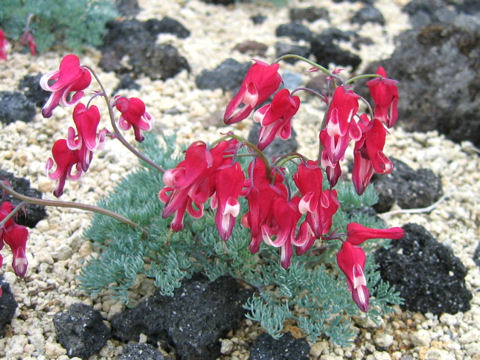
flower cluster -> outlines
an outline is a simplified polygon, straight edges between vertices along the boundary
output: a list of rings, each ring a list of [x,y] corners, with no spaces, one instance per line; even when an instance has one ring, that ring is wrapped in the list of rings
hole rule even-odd
[[[13,257],[12,266],[17,276],[24,277],[27,269],[28,263],[25,252],[28,235],[28,229],[25,227],[15,223],[14,219],[10,218],[8,220],[4,221],[7,216],[13,211],[14,207],[9,201],[4,201],[0,207],[0,251],[6,243],[10,247]],[[2,266],[3,258],[0,253],[0,267]],[[2,293],[1,286],[0,288],[0,297]]]
[[[52,158],[47,159],[46,168],[49,177],[53,180],[57,180],[57,187],[54,192],[55,196],[60,197],[63,193],[64,186],[67,178],[74,180],[80,178],[83,172],[87,171],[92,160],[94,151],[102,148],[109,132],[106,128],[98,130],[101,117],[99,109],[94,105],[85,105],[80,102],[84,95],[84,90],[90,85],[92,77],[91,70],[84,66],[80,65],[80,61],[76,55],[68,54],[62,60],[58,70],[45,74],[40,80],[41,88],[52,93],[42,110],[42,115],[46,118],[51,117],[55,108],[59,105],[66,106],[75,106],[73,113],[75,128],[69,126],[67,139],[57,139],[52,148]],[[118,125],[125,130],[133,126],[137,142],[143,140],[140,130],[150,130],[152,118],[145,110],[145,106],[141,99],[135,98],[116,97],[111,105],[106,95],[102,93],[106,100],[109,107],[115,106],[121,114]],[[122,137],[116,130],[115,124],[113,124],[116,137]],[[56,164],[55,170],[51,169]]]
[[[308,160],[298,154],[297,170],[292,176],[297,189],[290,189],[286,177],[287,171],[276,158],[272,165],[262,152],[275,138],[288,139],[291,134],[291,123],[300,106],[300,98],[294,94],[297,90],[280,89],[282,79],[278,72],[279,63],[272,64],[256,61],[250,68],[238,92],[227,106],[224,117],[225,124],[232,124],[244,120],[253,112],[253,119],[261,125],[258,143],[254,145],[233,135],[231,140],[223,140],[210,150],[204,142],[195,142],[185,151],[185,160],[163,174],[165,186],[159,193],[159,199],[166,204],[163,213],[163,217],[175,216],[171,225],[174,231],[182,230],[185,211],[197,218],[203,215],[206,201],[210,198],[210,207],[216,211],[215,219],[218,232],[225,242],[230,236],[237,217],[241,213],[238,197],[246,197],[248,209],[241,218],[241,224],[251,231],[250,250],[252,254],[258,252],[262,243],[281,249],[281,266],[289,268],[294,248],[297,255],[302,255],[312,248],[317,240],[341,239],[343,235],[331,231],[333,217],[339,207],[335,186],[341,174],[341,162],[351,141],[355,142],[352,181],[358,194],[363,194],[374,173],[384,174],[393,171],[392,163],[383,153],[387,131],[385,127],[392,127],[397,119],[398,92],[394,80],[388,79],[383,68],[379,68],[376,75],[367,84],[375,105],[372,114],[359,113],[359,101],[363,99],[344,82],[337,86],[335,81],[339,79],[335,72],[331,74],[332,95],[322,95],[328,107],[319,137],[321,148],[318,160]],[[347,279],[347,284],[353,299],[362,311],[368,311],[369,295],[364,274],[365,253],[358,245],[367,239],[376,238],[398,239],[404,235],[401,227],[382,230],[366,228],[359,224],[350,223],[346,237],[337,256],[337,262]],[[248,146],[252,160],[245,172],[235,160],[237,153],[243,146]],[[331,188],[323,189],[323,172],[325,173]],[[272,102],[259,106],[273,95]]]

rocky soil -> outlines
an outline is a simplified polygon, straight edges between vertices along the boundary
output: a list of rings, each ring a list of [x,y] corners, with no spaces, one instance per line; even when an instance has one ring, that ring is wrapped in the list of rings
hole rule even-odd
[[[397,128],[390,132],[385,153],[400,159],[415,169],[425,166],[441,177],[446,199],[430,212],[400,212],[385,216],[390,226],[401,226],[409,222],[421,224],[442,243],[451,247],[467,268],[466,284],[473,295],[470,310],[464,313],[435,315],[398,310],[377,326],[358,320],[361,332],[353,347],[341,349],[324,340],[310,344],[310,359],[475,359],[480,360],[480,271],[474,260],[474,254],[479,242],[480,204],[480,154],[470,142],[458,144],[448,140],[434,131],[426,133],[409,133],[401,129],[401,116]],[[152,80],[144,76],[137,79],[142,89],[122,91],[125,96],[140,96],[155,119],[154,131],[163,131],[167,134],[176,133],[181,142],[190,142],[196,139],[212,141],[229,129],[221,126],[222,111],[233,93],[220,90],[198,90],[194,78],[204,69],[212,69],[229,56],[241,62],[250,60],[252,56],[231,50],[235,45],[247,40],[255,40],[268,46],[262,60],[271,61],[275,58],[276,26],[289,22],[288,7],[277,8],[270,4],[239,4],[226,7],[206,4],[197,0],[139,1],[142,10],[136,17],[140,20],[170,16],[185,25],[192,32],[188,38],[181,38],[161,33],[156,42],[173,44],[189,62],[191,72],[183,71],[173,78],[166,80]],[[25,279],[17,279],[10,265],[12,257],[4,247],[3,277],[10,285],[18,305],[14,318],[0,341],[0,359],[68,359],[66,351],[57,341],[52,320],[55,314],[76,302],[92,305],[108,320],[125,307],[106,292],[92,298],[80,290],[76,278],[86,258],[93,255],[91,244],[82,237],[82,232],[89,224],[90,214],[49,208],[47,217],[31,230],[27,250],[29,268]],[[55,185],[45,174],[44,167],[54,140],[66,136],[67,127],[71,125],[71,109],[56,108],[52,118],[44,119],[39,112],[31,124],[19,121],[6,125],[0,123],[0,158],[2,168],[29,180],[50,199]],[[385,25],[375,23],[353,24],[348,20],[363,6],[360,2],[304,1],[290,1],[290,7],[324,6],[330,11],[330,23],[321,19],[308,26],[318,32],[333,25],[343,30],[355,30],[362,36],[371,38],[373,42],[351,50],[361,56],[360,70],[370,62],[387,57],[393,52],[395,35],[410,27],[407,14],[400,12],[405,0],[377,0],[374,5],[385,17]],[[87,174],[78,182],[68,181],[63,199],[94,203],[109,193],[117,181],[136,166],[136,159],[118,144],[110,140],[102,151],[98,152]],[[36,56],[12,51],[7,62],[0,62],[0,90],[14,90],[25,75],[43,73],[57,69],[60,59],[68,52],[61,50]],[[317,133],[324,109],[318,100],[307,97],[294,122],[300,152],[313,157],[316,151]],[[262,332],[257,325],[245,320],[239,330],[222,340],[222,359],[248,359],[250,343]],[[106,88],[113,90],[120,81],[113,72],[102,72],[98,65],[101,55],[98,50],[90,50],[81,56],[81,62],[96,69]],[[123,344],[110,339],[99,354],[90,359],[114,359],[122,352]],[[150,280],[142,279],[132,291],[132,301],[138,301],[153,293],[154,288]],[[293,65],[283,63],[280,71],[296,72],[308,80],[307,65],[298,63]],[[250,125],[241,124],[229,128],[246,137]],[[260,14],[267,16],[263,24],[254,25],[251,17]],[[288,327],[294,336],[302,336],[293,324]]]

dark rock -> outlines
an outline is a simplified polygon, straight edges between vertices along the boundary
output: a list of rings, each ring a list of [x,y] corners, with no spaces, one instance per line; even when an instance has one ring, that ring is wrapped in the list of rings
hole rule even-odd
[[[285,43],[283,42],[276,42],[275,45],[276,57],[279,57],[283,55],[289,54],[293,54],[301,56],[307,58],[310,54],[310,48],[306,46]],[[283,61],[293,64],[298,61],[297,59],[293,58],[288,58]]]
[[[215,68],[212,70],[202,70],[200,74],[195,79],[196,86],[201,89],[215,89],[220,88],[226,91],[232,91],[238,88],[241,84],[248,70],[252,64],[250,63],[240,63],[234,59],[228,58]]]
[[[399,38],[397,46],[391,58],[382,62],[389,76],[399,81],[398,85],[400,97],[398,105],[399,115],[399,125],[409,131],[422,131],[437,130],[452,140],[459,142],[466,140],[472,141],[476,146],[480,146],[480,27],[474,31],[466,30],[449,24],[435,23],[427,26],[418,31],[414,30],[406,32]],[[379,63],[374,63],[365,72],[375,71]]]
[[[199,360],[206,359],[214,359],[220,356],[220,347],[219,338],[226,335],[228,331],[236,327],[244,315],[245,311],[241,306],[252,292],[240,289],[234,279],[227,277],[222,277],[212,282],[202,275],[195,275],[192,279],[184,281],[183,286],[175,291],[173,297],[161,296],[158,292],[137,306],[114,316],[111,321],[113,336],[123,341],[138,340],[140,333],[145,334],[148,338],[148,342],[154,344],[161,343],[164,349],[173,346],[179,358],[184,360],[191,359]]]
[[[476,265],[480,268],[480,241],[479,241],[475,250],[473,257],[473,259]]]
[[[201,0],[204,2],[208,4],[221,5],[231,5],[235,3],[237,1],[235,0]]]
[[[140,12],[140,8],[138,2],[138,0],[115,0],[115,3],[117,10],[120,14],[121,15],[125,17],[135,17]]]
[[[183,70],[190,71],[190,67],[186,59],[180,55],[177,49],[170,44],[164,45],[155,44],[154,46],[147,47],[142,55],[130,58],[130,62],[133,66],[134,72],[144,74],[151,78],[153,80],[164,80],[173,77]]]
[[[163,360],[165,359],[162,353],[150,344],[142,343],[130,343],[125,346],[121,355],[116,360]]]
[[[439,242],[422,226],[415,224],[407,224],[403,226],[406,235],[401,239],[392,241],[389,249],[381,248],[375,251],[375,261],[378,263],[382,279],[394,286],[404,300],[401,309],[424,313],[428,312],[438,315],[445,313],[454,314],[458,312],[464,312],[470,310],[470,302],[472,295],[465,286],[465,277],[467,270],[458,258],[454,256],[453,251]]]
[[[254,55],[264,56],[268,48],[268,46],[262,43],[255,41],[251,40],[247,40],[237,44],[233,49],[234,50],[241,52],[239,53]]]
[[[261,333],[251,347],[249,360],[308,360],[310,348],[307,341],[304,339],[296,339],[288,332],[278,339],[275,339],[267,333]]]
[[[305,8],[291,8],[289,14],[291,22],[299,22],[305,20],[309,22],[313,22],[319,19],[329,20],[329,14],[328,9],[321,7],[310,6]]]
[[[316,57],[316,62],[324,66],[328,66],[329,63],[333,63],[337,66],[351,66],[354,71],[356,70],[361,62],[361,59],[358,55],[354,54],[347,50],[344,50],[334,42],[341,40],[350,39],[350,35],[340,31],[329,30],[313,37],[310,43],[310,47],[311,53]]]
[[[391,158],[395,169],[390,174],[380,175],[375,174],[372,180],[375,190],[379,197],[379,201],[374,207],[378,213],[389,211],[395,202],[403,209],[420,208],[426,207],[431,205],[443,195],[441,178],[433,173],[430,169],[421,168],[415,171],[403,162],[395,158]]]
[[[14,296],[11,292],[9,284],[5,282],[2,275],[0,278],[0,286],[2,293],[0,297],[0,338],[4,337],[5,326],[10,323],[14,315],[15,311],[17,307],[17,303],[15,300]]]
[[[286,154],[297,151],[298,145],[296,138],[296,133],[292,126],[292,131],[291,136],[288,140],[284,140],[280,138],[275,138],[272,143],[265,148],[263,152],[267,157],[271,158],[275,156],[277,157]],[[248,137],[248,141],[254,144],[257,144],[260,130],[261,127],[259,123],[254,122],[253,126],[249,133]]]
[[[160,79],[164,80],[174,76],[183,70],[191,71],[189,65],[186,59],[180,55],[177,49],[171,45],[156,44],[156,36],[150,32],[145,24],[135,19],[122,21],[112,21],[107,24],[108,31],[104,38],[104,43],[102,47],[102,57],[99,65],[106,71],[113,71],[120,74],[131,72],[136,75],[145,75],[154,80]],[[124,56],[128,57],[128,66],[121,61]]]
[[[17,224],[26,226],[31,228],[35,227],[38,222],[46,217],[47,215],[45,207],[40,205],[29,204],[24,207],[25,211],[19,211],[15,217],[15,221]],[[41,192],[36,189],[32,189],[30,186],[30,181],[24,178],[15,177],[12,173],[0,169],[0,180],[4,179],[8,180],[12,188],[16,191],[24,195],[36,198],[42,198]],[[20,200],[7,195],[6,200],[16,206],[21,202]]]
[[[44,106],[48,99],[51,93],[42,89],[39,83],[42,74],[35,75],[26,75],[20,80],[18,88],[21,92],[22,91],[26,98],[40,108]]]
[[[125,90],[129,89],[140,90],[141,86],[137,83],[133,77],[128,74],[125,74],[125,75],[121,77],[120,81],[114,90],[113,89],[113,94],[117,93],[121,90]]]
[[[67,351],[68,357],[79,357],[83,359],[87,359],[92,355],[98,353],[106,343],[110,336],[110,331],[103,321],[101,314],[90,306],[80,303],[74,303],[68,311],[60,312],[55,315],[53,320],[58,341]]]
[[[376,7],[369,5],[371,6],[365,6],[356,12],[351,19],[351,23],[357,23],[362,25],[368,22],[374,23],[378,23],[381,25],[385,25],[385,19],[380,11]]]
[[[33,120],[35,116],[36,112],[35,104],[29,100],[26,96],[19,92],[0,91],[0,122],[7,124],[12,123],[19,120],[20,121],[29,122]]]
[[[155,19],[150,19],[145,22],[145,26],[148,31],[153,35],[157,35],[161,33],[167,33],[172,34],[180,38],[186,38],[190,36],[190,31],[182,24],[178,21],[170,17],[166,16],[161,20]]]
[[[295,41],[303,40],[310,41],[313,35],[308,27],[298,22],[290,22],[292,23],[282,24],[277,27],[275,32],[276,36],[284,36],[289,38]]]
[[[251,18],[250,18],[255,25],[259,25],[263,24],[267,17],[261,14],[256,14],[258,15],[251,16]]]

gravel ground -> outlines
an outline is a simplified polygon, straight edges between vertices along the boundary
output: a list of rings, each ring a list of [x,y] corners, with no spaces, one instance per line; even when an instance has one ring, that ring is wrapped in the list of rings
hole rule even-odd
[[[438,316],[399,311],[384,320],[380,327],[363,323],[359,339],[354,347],[344,349],[335,347],[326,340],[311,345],[311,359],[318,359],[480,359],[480,271],[472,259],[479,237],[480,205],[477,198],[480,193],[480,158],[475,148],[469,143],[456,144],[435,133],[407,133],[398,128],[391,131],[385,153],[401,159],[413,168],[428,167],[442,177],[444,191],[449,197],[430,213],[394,215],[389,218],[390,226],[400,226],[408,222],[422,224],[441,242],[450,246],[468,269],[466,280],[468,289],[474,294],[470,312]],[[196,0],[143,1],[139,5],[144,9],[137,18],[144,20],[168,15],[182,22],[193,33],[188,39],[178,39],[169,35],[160,35],[158,41],[171,43],[187,58],[192,69],[190,74],[184,72],[167,81],[152,81],[146,78],[140,79],[141,91],[128,91],[124,95],[141,97],[156,120],[154,129],[177,133],[180,141],[190,142],[195,139],[214,140],[224,128],[218,127],[220,114],[232,94],[195,89],[194,78],[202,69],[215,67],[226,58],[232,56],[239,61],[248,61],[250,56],[230,51],[236,43],[254,39],[269,46],[264,60],[272,61],[274,57],[275,29],[279,24],[288,22],[288,10],[267,5],[244,4],[227,8],[207,5]],[[88,226],[90,215],[76,211],[61,211],[50,207],[48,218],[41,221],[31,233],[27,248],[29,268],[25,279],[17,279],[12,271],[10,253],[4,250],[4,277],[10,284],[19,306],[11,325],[0,342],[0,359],[68,359],[66,352],[57,342],[52,320],[53,316],[78,301],[92,305],[108,319],[123,309],[123,305],[111,299],[107,292],[92,298],[79,290],[76,278],[86,258],[92,254],[91,245],[82,238],[82,231]],[[52,118],[44,120],[39,113],[32,123],[0,124],[0,156],[2,168],[27,178],[50,198],[55,185],[45,176],[44,167],[54,139],[66,136],[67,127],[71,124],[71,109],[56,109]],[[327,7],[331,15],[331,25],[322,19],[310,25],[312,31],[320,31],[333,24],[343,30],[354,29],[374,40],[374,44],[362,47],[359,52],[364,66],[371,60],[387,57],[392,53],[394,36],[409,27],[407,16],[399,11],[405,1],[378,0],[375,5],[386,18],[387,26],[374,25],[354,26],[348,23],[349,17],[359,9],[360,4],[346,2],[338,4],[323,0],[291,1],[292,6],[305,7],[313,4]],[[63,199],[94,203],[109,192],[114,184],[131,169],[136,159],[115,142],[108,142],[104,150],[97,153],[89,172],[78,182],[67,182]],[[23,76],[56,69],[63,53],[55,52],[33,57],[27,54],[11,53],[7,62],[0,62],[0,90],[13,90]],[[309,156],[314,156],[317,133],[310,128],[318,128],[323,114],[317,99],[306,99],[294,123],[300,145],[300,151]],[[245,319],[241,329],[222,340],[223,359],[248,359],[248,344],[262,329]],[[122,352],[122,344],[110,339],[100,354],[90,359],[112,359]],[[132,300],[138,300],[153,293],[154,288],[148,280],[143,279],[132,292]],[[82,63],[98,68],[99,52],[89,51],[81,57]],[[114,74],[98,72],[107,89],[113,89],[118,82]],[[249,17],[259,13],[266,15],[267,19],[262,25],[254,26]],[[304,73],[308,66],[282,64],[282,69]],[[241,125],[234,128],[237,133],[247,135],[248,127]],[[288,329],[296,336],[300,336],[298,328],[289,324]],[[174,107],[180,112],[174,115],[167,111]]]

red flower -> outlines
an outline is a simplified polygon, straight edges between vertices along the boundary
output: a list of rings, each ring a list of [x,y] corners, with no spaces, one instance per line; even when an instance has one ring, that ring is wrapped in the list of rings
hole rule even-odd
[[[1,29],[0,32],[0,60],[7,60],[7,55],[9,44],[9,43],[5,37],[4,33]]]
[[[348,287],[353,299],[361,310],[365,312],[368,310],[369,302],[369,293],[366,280],[364,274],[364,269],[366,257],[364,252],[358,245],[369,239],[385,238],[392,239],[399,239],[404,236],[404,230],[398,227],[394,227],[387,229],[375,229],[369,228],[357,223],[351,223],[347,225],[347,240],[342,245],[341,249],[337,255],[337,264],[344,273],[346,277]]]
[[[37,51],[36,50],[37,48],[34,37],[30,30],[27,30],[22,34],[21,39],[21,44],[22,46],[26,44],[28,44],[30,52],[33,55],[37,55]]]
[[[359,96],[351,91],[347,91],[344,86],[340,86],[335,89],[331,103],[330,102],[326,116],[326,126],[320,133],[320,141],[323,147],[321,158],[322,166],[327,169],[327,176],[331,186],[335,186],[341,173],[341,169],[339,165],[339,161],[343,160],[346,150],[351,139],[358,140],[361,136],[361,131],[354,119],[359,107],[358,100]]]
[[[364,274],[364,270],[366,258],[364,251],[359,247],[353,245],[349,242],[345,241],[337,255],[337,263],[341,270],[345,274],[348,288],[352,294],[352,298],[362,312],[368,312],[369,302],[369,291],[367,287],[367,282]]]
[[[396,85],[397,81],[387,78],[386,73],[383,67],[379,67],[377,70],[377,74],[382,76],[370,80],[366,83],[368,87],[373,100],[375,104],[374,111],[375,118],[376,118],[385,123],[388,128],[390,128],[394,126],[398,118],[398,111],[397,107],[399,98],[397,86]]]
[[[279,64],[275,63],[270,65],[261,61],[256,61],[250,68],[246,76],[241,85],[240,89],[227,106],[224,116],[224,122],[227,124],[232,124],[240,121],[246,118],[255,108],[266,100],[277,90],[282,80],[278,72]]]
[[[292,249],[292,245],[296,240],[295,236],[297,223],[301,216],[301,214],[298,210],[299,197],[296,197],[289,201],[282,197],[276,197],[273,203],[272,210],[272,220],[270,224],[267,223],[262,226],[262,236],[264,241],[269,245],[281,248],[281,266],[286,269],[290,266],[291,257],[293,253]],[[272,236],[276,236],[273,241]]]
[[[329,232],[332,225],[332,219],[339,206],[337,198],[337,192],[334,190],[326,190],[322,191],[323,181],[322,171],[316,162],[310,160],[306,163],[301,163],[298,167],[297,171],[293,177],[294,181],[302,195],[298,207],[301,214],[307,214],[305,220],[315,237],[319,238]],[[303,253],[310,248],[304,247],[299,253]]]
[[[243,226],[249,229],[251,234],[251,240],[249,248],[252,254],[258,252],[263,238],[262,231],[262,227],[271,225],[273,213],[273,204],[278,197],[287,199],[288,193],[283,181],[283,176],[278,172],[271,172],[273,182],[267,175],[265,164],[261,160],[257,159],[250,163],[249,170],[250,178],[246,181],[247,191],[245,196],[248,202],[249,211],[243,215],[241,222]]]
[[[374,173],[383,174],[391,173],[393,170],[393,165],[383,152],[387,131],[379,120],[375,118],[373,121],[369,121],[368,116],[363,114],[359,123],[363,133],[361,139],[355,143],[354,154],[354,165],[352,175],[352,180],[357,193],[362,194],[368,186]]]
[[[87,109],[83,103],[80,103],[75,106],[73,114],[74,122],[77,128],[78,134],[75,133],[75,129],[73,127],[69,127],[67,141],[67,145],[70,150],[79,150],[80,163],[83,171],[87,171],[92,157],[92,152],[103,145],[107,131],[104,129],[97,133],[97,128],[100,121],[100,114],[98,109],[94,104]]]
[[[52,93],[42,110],[42,115],[47,118],[51,116],[54,108],[60,104],[64,106],[69,106],[74,105],[79,102],[83,95],[83,90],[89,86],[91,81],[91,75],[87,68],[80,66],[80,62],[77,56],[70,54],[64,57],[60,64],[59,70],[51,72],[42,76],[40,80],[40,84],[43,89]],[[48,84],[52,82],[54,84]]]
[[[60,197],[63,193],[66,178],[74,180],[79,179],[82,173],[81,159],[79,150],[70,150],[65,139],[59,139],[53,144],[52,151],[53,158],[48,158],[46,165],[47,175],[53,180],[57,180],[57,187],[54,192],[55,197]],[[56,163],[56,167],[55,171],[50,171],[54,163]],[[89,159],[86,161],[90,162],[92,153],[88,152]],[[76,172],[72,173],[73,168],[75,165]]]
[[[232,158],[223,156],[233,154],[236,148],[237,141],[222,141],[217,146],[210,150],[208,150],[204,142],[198,141],[189,146],[186,152],[185,160],[179,163],[175,169],[168,170],[164,173],[163,178],[165,186],[159,193],[159,199],[166,204],[162,214],[163,219],[171,215],[175,214],[171,226],[174,231],[180,231],[183,227],[183,218],[186,210],[192,216],[196,218],[203,216],[203,208],[204,204],[215,191],[215,174],[221,166],[231,164]]]
[[[121,116],[119,120],[120,129],[127,130],[133,127],[136,140],[140,142],[144,140],[141,130],[147,131],[151,129],[151,123],[153,119],[149,113],[145,111],[145,105],[141,99],[133,97],[129,98],[115,96],[115,107],[121,112]]]
[[[271,103],[262,107],[255,112],[254,117],[254,121],[261,123],[261,129],[259,134],[258,147],[261,150],[265,149],[274,139],[277,136],[285,140],[291,137],[291,120],[298,110],[300,104],[300,100],[298,96],[291,96],[289,90],[283,89],[276,93]]]
[[[212,197],[211,204],[213,209],[217,209],[215,218],[217,230],[222,240],[226,241],[230,236],[235,224],[235,219],[238,215],[240,211],[240,204],[238,200],[244,185],[245,177],[242,169],[239,163],[235,163],[234,165],[227,165],[218,170],[215,181],[215,193]]]
[[[17,276],[24,277],[27,270],[28,264],[25,251],[26,247],[26,242],[28,238],[28,229],[23,226],[17,224],[10,218],[0,229],[0,250],[5,242],[11,249],[13,256],[12,266]],[[14,209],[10,202],[6,201],[2,203],[0,210],[0,222]],[[3,259],[0,254],[0,268],[2,265]]]
[[[382,238],[389,239],[398,239],[402,238],[405,234],[403,229],[399,227],[394,227],[386,229],[375,229],[369,228],[357,223],[349,223],[347,226],[347,241],[354,245],[358,245],[369,239],[378,239]]]

